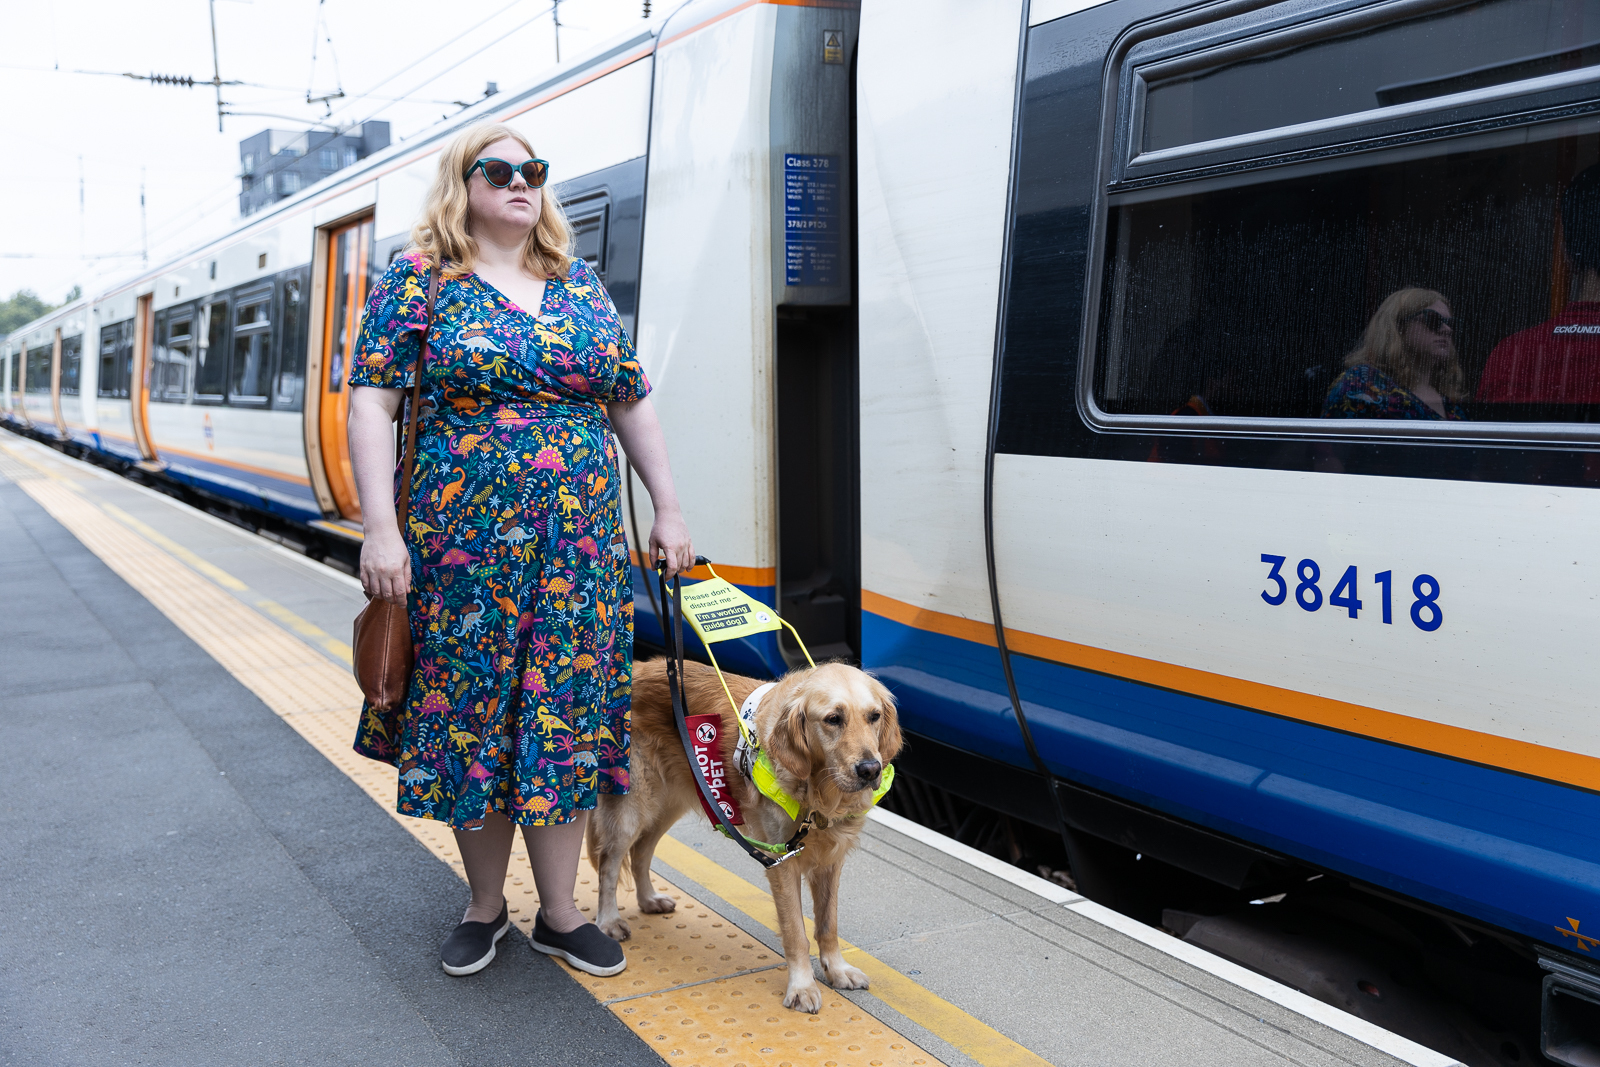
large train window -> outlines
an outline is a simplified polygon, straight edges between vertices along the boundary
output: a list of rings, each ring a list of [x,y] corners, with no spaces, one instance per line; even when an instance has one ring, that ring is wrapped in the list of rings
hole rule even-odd
[[[153,399],[169,402],[182,402],[188,399],[193,366],[195,333],[197,318],[196,308],[192,305],[185,305],[179,308],[167,309],[158,314],[156,320],[156,342],[152,355],[151,394]]]
[[[51,373],[52,345],[48,343],[42,345],[25,349],[25,391],[29,393],[49,393],[51,389]]]
[[[1600,64],[1600,0],[1481,0],[1475,3],[1393,2],[1288,25],[1269,11],[1134,44],[1123,51],[1121,100],[1110,138],[1090,338],[1095,358],[1085,361],[1079,396],[1092,422],[1176,431],[1259,432],[1262,428],[1335,434],[1561,439],[1590,436],[1580,424],[1600,422]]]
[[[100,360],[97,378],[97,395],[106,398],[127,398],[130,394],[133,333],[133,320],[129,319],[102,327],[100,331]]]
[[[228,305],[225,299],[219,297],[202,306],[200,321],[203,329],[196,358],[194,397],[196,401],[218,403],[224,399],[228,381],[229,354],[228,349]]]
[[[267,402],[267,389],[271,373],[271,310],[273,290],[269,287],[243,293],[235,301],[233,332],[233,347],[230,370],[229,403],[263,407]]]
[[[81,334],[62,337],[62,346],[60,384],[60,393],[64,395],[78,395],[80,390],[83,338]]]

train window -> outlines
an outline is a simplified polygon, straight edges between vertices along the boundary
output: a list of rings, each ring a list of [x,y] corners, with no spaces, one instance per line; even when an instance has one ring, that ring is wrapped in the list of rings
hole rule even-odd
[[[97,392],[100,397],[113,398],[126,398],[130,395],[133,328],[132,319],[102,327],[100,333],[100,362],[97,380]]]
[[[201,316],[205,331],[197,353],[194,391],[196,400],[218,402],[223,399],[228,379],[228,308],[226,303],[219,300],[203,306]]]
[[[62,338],[62,347],[60,381],[60,392],[64,395],[79,395],[80,387],[83,336],[79,334]]]
[[[1600,62],[1600,0],[1481,0],[1473,3],[1403,0],[1347,12],[1138,66],[1137,75],[1144,86],[1142,151],[1153,152],[1232,138],[1458,94],[1517,95],[1493,90],[1530,79],[1544,79],[1551,84],[1592,80],[1576,72]]]
[[[304,400],[307,348],[304,268],[280,276],[278,291],[278,327],[276,334],[278,353],[272,404],[279,410],[302,410]]]
[[[168,310],[158,318],[151,379],[153,399],[182,402],[188,399],[193,362],[195,312],[191,305],[180,309]]]
[[[272,291],[268,289],[240,297],[236,303],[229,394],[230,402],[251,405],[264,405],[267,401],[267,388],[271,372],[270,363],[271,324],[270,317]]]
[[[51,376],[52,344],[46,344],[26,349],[26,370],[25,385],[27,393],[49,393],[51,389]]]
[[[1095,354],[1080,385],[1092,422],[1160,427],[1170,432],[1261,431],[1238,420],[1273,420],[1276,430],[1345,435],[1560,440],[1594,436],[1579,425],[1600,422],[1600,126],[1590,112],[1600,111],[1600,69],[1587,85],[1588,105],[1544,122],[1482,124],[1467,130],[1442,124],[1459,115],[1453,104],[1430,116],[1436,134],[1389,138],[1379,123],[1325,137],[1326,151],[1309,151],[1298,133],[1260,147],[1258,159],[1278,153],[1273,167],[1232,163],[1154,178],[1115,168],[1108,188],[1092,339]],[[1600,0],[1548,7],[1530,0],[1518,8],[1546,33],[1541,49],[1600,36]],[[1476,47],[1498,26],[1504,4],[1494,0],[1453,8]],[[1482,61],[1478,78],[1501,77],[1482,51],[1457,50],[1453,62]],[[1413,96],[1440,79],[1431,59],[1413,70]],[[1411,40],[1406,24],[1371,29],[1369,37]],[[1569,48],[1564,62],[1580,62],[1589,53]],[[1297,53],[1260,60],[1263,71]],[[1519,37],[1493,47],[1533,48]],[[1515,71],[1544,70],[1531,58]],[[1124,121],[1137,121],[1138,108],[1124,108]]]
[[[585,260],[598,276],[604,281],[606,265],[606,253],[609,224],[610,198],[604,192],[588,194],[568,201],[564,204],[573,236],[573,253]]]

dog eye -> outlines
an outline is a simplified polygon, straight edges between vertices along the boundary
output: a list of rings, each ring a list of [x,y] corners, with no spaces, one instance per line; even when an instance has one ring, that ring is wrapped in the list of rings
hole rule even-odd
[[[843,716],[836,712],[829,715],[824,719],[825,723],[831,726],[841,726],[843,721]]]
[[[881,718],[881,712],[874,710],[867,715],[867,722],[870,724],[878,722]]]

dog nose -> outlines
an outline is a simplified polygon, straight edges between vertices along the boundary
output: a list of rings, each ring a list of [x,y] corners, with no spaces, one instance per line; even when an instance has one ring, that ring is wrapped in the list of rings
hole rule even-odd
[[[883,766],[880,760],[873,759],[858,761],[854,769],[857,776],[864,783],[868,783],[878,776]]]

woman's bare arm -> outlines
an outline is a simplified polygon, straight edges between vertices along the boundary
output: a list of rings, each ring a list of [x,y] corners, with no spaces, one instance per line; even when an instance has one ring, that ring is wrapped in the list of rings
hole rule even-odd
[[[351,389],[348,422],[349,450],[363,517],[364,539],[360,559],[360,577],[367,596],[404,601],[410,587],[410,558],[399,527],[394,502],[395,441],[394,420],[404,398],[405,390],[357,386]]]
[[[607,403],[607,411],[613,428],[632,466],[639,474],[650,494],[655,517],[649,538],[649,559],[654,560],[666,555],[668,578],[693,567],[694,554],[691,539],[678,502],[663,433],[651,402],[647,398],[635,401],[612,401]]]

